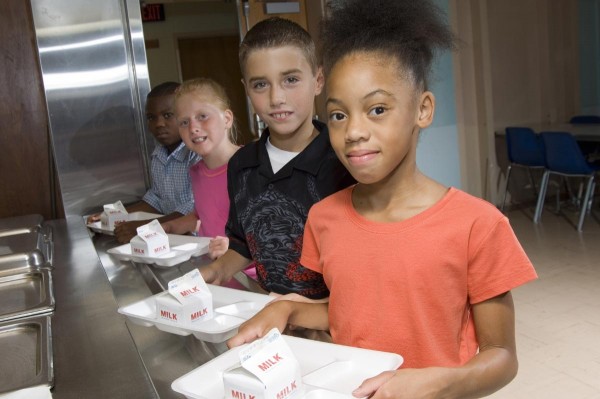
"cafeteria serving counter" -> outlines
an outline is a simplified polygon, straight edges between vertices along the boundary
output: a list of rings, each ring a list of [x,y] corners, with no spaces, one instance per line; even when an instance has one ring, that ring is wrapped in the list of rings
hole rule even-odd
[[[52,319],[52,327],[54,359],[54,386],[52,393],[54,399],[73,398],[183,398],[171,389],[171,382],[228,349],[224,343],[214,344],[203,342],[190,335],[186,337],[163,332],[155,328],[133,324],[117,312],[118,308],[139,301],[164,290],[169,281],[208,261],[206,256],[195,258],[176,266],[165,268],[116,260],[107,254],[107,250],[119,245],[113,237],[100,234],[93,236],[84,225],[82,218],[74,217],[67,220],[57,220],[46,222],[54,231],[54,263],[53,278],[55,283],[56,311]],[[250,280],[241,280],[243,284],[255,292],[260,289]]]

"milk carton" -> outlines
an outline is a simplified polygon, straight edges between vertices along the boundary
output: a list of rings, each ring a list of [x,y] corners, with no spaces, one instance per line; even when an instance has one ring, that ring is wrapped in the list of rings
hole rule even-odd
[[[278,330],[274,328],[263,338],[252,343],[240,351],[240,363],[226,370],[223,375],[223,380],[226,399],[283,399],[300,398],[303,390],[299,363]]]
[[[108,229],[113,230],[116,224],[129,220],[129,215],[127,211],[121,201],[117,201],[116,203],[112,204],[107,204],[103,206],[104,211],[100,214],[101,226],[102,226]]]
[[[211,319],[213,316],[213,307],[212,294],[208,288],[199,271],[196,269],[177,279],[173,280],[168,283],[168,287],[169,295],[158,296],[156,300],[157,318],[163,320],[175,322],[183,327],[190,328],[201,322]]]
[[[155,257],[168,253],[170,249],[168,236],[158,221],[156,219],[149,223],[137,228],[137,235],[130,240],[132,254],[140,256]]]

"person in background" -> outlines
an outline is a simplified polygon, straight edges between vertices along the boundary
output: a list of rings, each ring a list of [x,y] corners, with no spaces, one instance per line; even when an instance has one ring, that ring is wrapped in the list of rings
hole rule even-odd
[[[245,89],[254,110],[268,127],[257,141],[249,143],[233,155],[228,165],[228,188],[230,208],[226,230],[230,245],[225,254],[200,270],[206,282],[220,284],[254,261],[259,285],[269,293],[298,295],[303,298],[323,300],[329,295],[321,274],[304,268],[299,264],[304,226],[309,208],[324,197],[354,182],[332,151],[326,125],[313,119],[314,98],[322,91],[324,78],[316,59],[314,42],[308,33],[296,23],[282,18],[272,18],[259,22],[249,30],[240,46],[239,55]]]
[[[188,171],[190,167],[199,161],[200,157],[186,147],[179,134],[179,129],[174,114],[175,91],[181,84],[174,82],[165,82],[153,88],[148,94],[145,108],[148,127],[158,144],[151,155],[151,187],[140,201],[126,207],[128,212],[147,212],[165,215],[158,219],[161,223],[189,214],[194,208],[194,203]],[[151,221],[149,220],[123,222],[115,227],[115,236],[120,243],[128,243],[137,233],[136,228]],[[99,220],[100,214],[96,214],[88,217],[88,223]]]
[[[515,236],[507,218],[491,204],[453,187],[447,187],[420,172],[415,158],[420,131],[431,124],[436,106],[435,96],[428,88],[428,74],[435,51],[454,48],[455,39],[443,21],[441,13],[431,1],[395,0],[346,0],[331,3],[322,31],[323,54],[327,81],[327,114],[331,142],[336,154],[358,183],[327,198],[311,207],[306,225],[301,265],[322,274],[331,292],[328,303],[274,302],[242,326],[228,344],[230,348],[261,337],[273,327],[284,328],[287,323],[308,328],[330,330],[334,343],[401,354],[405,360],[402,367],[365,380],[353,393],[354,397],[385,398],[473,398],[489,395],[514,379],[518,368],[515,340],[515,317],[511,289],[537,278],[535,270]]]
[[[209,246],[209,256],[214,259],[222,255],[228,247],[228,240],[225,236],[225,227],[229,211],[229,200],[227,190],[227,177],[228,161],[240,147],[236,143],[236,126],[229,99],[223,87],[212,79],[199,78],[186,81],[177,89],[175,100],[175,115],[179,128],[180,136],[188,148],[202,158],[199,162],[193,165],[189,171],[195,203],[195,210],[185,216],[164,223],[163,227],[167,233],[182,234],[193,233],[205,237],[213,237]],[[226,284],[237,289],[242,287],[231,281]],[[250,267],[246,272],[255,278],[254,268]]]

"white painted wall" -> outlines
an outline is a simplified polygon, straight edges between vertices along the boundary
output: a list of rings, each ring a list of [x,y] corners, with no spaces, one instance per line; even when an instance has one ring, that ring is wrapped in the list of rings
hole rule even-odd
[[[432,126],[422,132],[417,149],[417,163],[419,168],[423,173],[445,185],[461,188],[460,155],[459,150],[455,98],[455,82],[453,74],[452,56],[449,52],[439,55],[433,66],[432,77],[429,83],[430,89],[434,94],[436,99],[436,110]],[[436,0],[435,3],[447,14],[449,10],[448,0]]]

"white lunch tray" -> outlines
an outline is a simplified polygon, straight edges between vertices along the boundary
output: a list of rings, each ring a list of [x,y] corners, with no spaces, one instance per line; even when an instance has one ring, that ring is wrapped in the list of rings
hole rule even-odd
[[[299,361],[304,387],[304,394],[298,399],[347,399],[354,398],[350,393],[355,389],[366,379],[375,376],[384,371],[397,369],[403,362],[403,358],[399,354],[369,350],[305,339],[284,335],[283,337]],[[225,397],[222,375],[224,371],[239,362],[239,351],[244,345],[228,351],[177,379],[171,385],[173,390],[184,395],[188,398],[199,399],[221,399]]]
[[[196,257],[208,253],[208,247],[211,237],[199,237],[183,235],[168,234],[170,248],[170,252],[157,256],[144,256],[132,254],[131,244],[125,244],[108,250],[107,252],[119,260],[128,261],[130,260],[139,263],[152,264],[163,267],[172,267],[188,260],[192,257]]]
[[[163,331],[184,336],[192,334],[199,340],[216,343],[223,342],[235,335],[240,324],[249,319],[261,310],[266,304],[275,298],[271,296],[214,285],[207,284],[213,296],[214,315],[212,319],[199,323],[193,327],[183,327],[174,322],[160,319],[156,317],[156,298],[160,296],[169,295],[167,291],[155,295],[127,306],[119,308],[118,312],[128,317],[133,323],[148,327],[153,326]]]
[[[129,221],[135,221],[155,219],[162,217],[163,215],[159,214],[144,212],[133,212],[129,214]],[[98,233],[109,235],[114,235],[114,231],[102,225],[100,221],[89,223],[85,225],[91,230]]]

